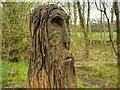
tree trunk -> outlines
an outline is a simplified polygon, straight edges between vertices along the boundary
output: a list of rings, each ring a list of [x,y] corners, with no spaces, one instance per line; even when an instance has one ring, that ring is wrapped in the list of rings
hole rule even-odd
[[[112,3],[111,14],[111,37],[113,41],[114,44],[113,35],[113,28],[112,30],[113,25],[113,21],[114,15],[113,16],[114,12],[114,3]],[[111,43],[111,55],[113,55],[113,48]]]
[[[1,52],[0,57],[0,61],[2,59],[2,55],[1,57],[2,51],[2,23],[0,23],[0,54]],[[0,15],[0,20],[2,20],[2,13]],[[2,12],[2,7],[1,5],[0,8],[0,12]],[[0,4],[1,4],[1,3],[0,2]]]
[[[115,2],[114,3],[115,12],[116,18],[116,23],[117,37],[117,53],[118,67],[118,76],[120,76],[120,21],[119,14],[118,1],[117,1]],[[118,77],[118,85],[120,85],[120,77]]]
[[[67,5],[68,7],[70,17],[71,15],[71,5],[69,0],[68,1]],[[70,25],[72,25],[72,20],[70,18]]]
[[[77,18],[76,11],[76,3],[75,1],[73,5],[74,9],[74,26],[76,27]]]
[[[70,16],[70,21],[69,19],[70,23],[70,32],[74,32],[74,27],[72,23],[72,20],[73,18],[71,14],[71,5],[70,0],[67,0],[66,3],[67,7],[69,12],[68,12]],[[74,45],[70,44],[71,46],[70,47],[74,47]],[[74,35],[74,33],[71,34]],[[71,49],[73,48],[69,48]],[[73,37],[74,37],[74,36],[73,35]],[[74,41],[74,38],[73,39]]]
[[[102,15],[102,11],[100,13],[100,48],[102,45],[102,36],[103,26],[102,22],[103,23],[102,21],[103,19]],[[102,0],[100,0],[100,9],[102,10],[102,3],[101,5]],[[100,49],[101,51],[101,48]]]
[[[117,35],[117,48],[118,54],[117,52],[118,60],[118,65],[120,65],[120,24],[119,15],[118,2],[114,2],[115,11],[116,19],[116,23]]]
[[[74,43],[76,48],[77,45],[80,45],[81,40],[77,37],[76,36],[78,32],[77,27],[77,23],[76,25],[77,21],[77,13],[76,9],[77,11],[76,2],[74,2],[73,4],[74,16],[74,20],[73,18],[74,23],[73,32],[72,34],[74,34],[73,39],[75,43]]]
[[[89,53],[89,45],[90,47],[89,38],[90,26],[90,1],[88,0],[88,6],[87,19],[87,24],[86,37],[86,53],[88,59]]]
[[[83,14],[82,16],[81,9],[80,2],[77,2],[78,10],[79,17],[80,21],[81,31],[83,32],[85,41],[85,46],[86,58],[88,58],[89,54],[89,48],[88,41],[89,43],[88,37],[88,33],[86,29],[85,31],[84,19]]]
[[[81,9],[81,11],[82,13],[81,14],[82,14],[83,20],[85,21],[85,6],[86,6],[85,0],[83,0],[83,3],[82,3],[83,5],[82,8],[83,8],[83,10]],[[82,41],[85,42],[85,39],[83,39],[84,38],[84,35],[83,35],[83,30],[81,30],[81,37],[82,37]],[[82,26],[80,25],[80,27],[82,29]],[[81,23],[81,21],[79,21]],[[80,5],[81,6],[81,5]],[[81,8],[81,7],[80,8]],[[79,17],[80,18],[80,17]],[[84,26],[85,26],[85,25]]]
[[[69,51],[70,45],[70,40],[69,21],[68,23],[69,16],[67,15],[66,14],[63,9],[59,7],[55,4],[47,4],[49,5],[44,5],[40,7],[36,8],[31,16],[30,23],[30,27],[31,45],[31,52],[30,63],[28,72],[28,76],[29,84],[30,88],[75,88],[76,86],[75,72],[74,63],[74,59],[71,52]]]
[[[105,21],[105,14],[103,14],[103,24],[104,36],[104,45],[106,45],[106,34]]]

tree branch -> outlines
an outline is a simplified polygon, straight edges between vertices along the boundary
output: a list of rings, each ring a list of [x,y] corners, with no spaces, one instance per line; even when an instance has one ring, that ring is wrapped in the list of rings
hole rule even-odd
[[[97,9],[98,10],[102,12],[104,12],[104,10],[99,9],[97,4],[96,0],[95,0],[95,4]]]
[[[112,45],[112,47],[117,57],[117,52],[114,46],[114,42],[113,42],[111,33],[110,26],[110,22],[108,16],[106,12],[106,8],[104,3],[102,2],[101,1],[103,8],[103,10],[99,9],[97,5],[96,0],[95,3],[96,7],[99,11],[104,12],[104,13],[106,17],[108,26],[109,36],[110,41]]]

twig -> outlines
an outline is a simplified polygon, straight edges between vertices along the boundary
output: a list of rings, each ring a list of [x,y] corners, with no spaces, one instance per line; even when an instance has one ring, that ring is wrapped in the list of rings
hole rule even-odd
[[[106,8],[103,2],[101,2],[103,6],[103,8],[104,10],[99,9],[97,5],[96,0],[95,3],[96,7],[99,11],[104,12],[105,15],[107,20],[108,25],[109,37],[110,41],[112,45],[112,47],[117,57],[117,52],[114,46],[114,42],[113,42],[111,33],[110,26],[110,22],[108,16],[106,12]]]
[[[95,4],[97,9],[98,10],[102,12],[104,12],[104,10],[99,9],[97,5],[96,0],[95,0]]]

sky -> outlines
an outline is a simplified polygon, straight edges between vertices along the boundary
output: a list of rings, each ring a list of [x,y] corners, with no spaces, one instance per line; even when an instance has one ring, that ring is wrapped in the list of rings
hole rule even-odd
[[[97,10],[95,4],[91,4],[91,8],[90,13],[91,11],[90,16],[91,17],[89,18],[94,19],[98,21],[100,18],[100,11]],[[12,2],[19,1],[23,2],[27,1],[25,2],[29,2],[33,1],[36,2],[34,1],[39,2],[37,1],[41,2],[45,2],[43,3],[50,2],[55,2],[53,1],[62,2],[67,2],[68,0],[8,0],[7,1]],[[107,7],[107,12],[109,19],[111,15],[110,10],[111,12],[111,1],[113,0],[104,0],[104,1],[109,3],[109,5]],[[86,3],[85,18],[87,18],[87,1],[89,0],[84,0]],[[83,0],[69,0],[70,2],[73,3],[75,1],[80,1],[82,3]],[[73,15],[74,17],[73,13],[73,9],[72,11],[71,17],[72,19],[74,18]],[[119,2],[119,11],[120,9],[120,0],[118,0]],[[99,5],[99,0],[96,0],[97,1],[98,7]],[[91,3],[95,1],[95,0],[91,0],[90,1]],[[1,0],[0,1],[5,1],[7,0]],[[77,23],[79,23],[79,18],[78,21]],[[115,16],[114,19],[115,21]],[[114,0],[114,1],[115,1],[116,0]],[[1,4],[0,3],[0,5],[1,5]]]
[[[94,3],[92,4],[91,4],[91,8],[90,13],[91,11],[90,16],[90,18],[93,19],[95,19],[97,22],[100,18],[100,11],[98,11]],[[107,14],[109,18],[110,19],[111,19],[111,15],[110,11],[111,11],[112,0],[107,0],[103,0],[108,3],[107,8]],[[41,0],[39,1],[47,2],[51,1],[51,2],[55,1],[59,2],[57,1],[63,2],[67,2],[68,0]],[[82,3],[83,0],[69,0],[71,3],[78,1],[80,1]],[[98,5],[99,8],[99,0],[90,0],[91,3],[94,2],[96,1]],[[87,8],[86,8],[85,13],[85,18],[87,18]],[[72,13],[71,17],[74,18],[73,15],[74,17],[73,12],[73,11],[72,9]],[[86,7],[87,7],[87,1],[89,0],[84,0],[86,3]],[[119,11],[120,9],[120,0],[118,0],[119,2]],[[108,21],[106,19],[105,17],[105,21]],[[79,18],[78,21],[77,23],[79,23]],[[114,15],[114,19],[115,21],[115,17]],[[113,0],[113,1],[117,1],[115,0]]]

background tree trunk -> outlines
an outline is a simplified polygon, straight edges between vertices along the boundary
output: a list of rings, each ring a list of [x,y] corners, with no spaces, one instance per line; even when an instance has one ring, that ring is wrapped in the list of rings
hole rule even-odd
[[[102,19],[103,21],[103,14],[102,16],[103,13],[101,10],[100,15],[100,48],[102,45],[103,41],[102,36],[103,28],[103,24],[101,23],[103,23]],[[102,2],[101,4],[102,0],[100,0],[99,5],[100,3],[100,9],[102,10]]]
[[[106,47],[106,34],[105,21],[105,14],[103,14],[103,25],[104,37],[104,44]]]
[[[118,54],[117,52],[118,60],[118,65],[120,65],[120,28],[119,24],[120,26],[119,14],[118,1],[116,2],[114,2],[115,11],[116,19],[116,23],[117,35],[117,48]]]
[[[119,18],[120,20],[119,16],[119,12],[120,14],[118,6],[118,1],[117,1],[115,2],[114,3],[115,12],[116,18],[116,22],[117,36],[117,53],[118,67],[118,76],[120,76],[120,22]],[[118,77],[118,84],[120,87],[120,77]]]
[[[89,43],[90,39],[89,38],[90,26],[90,1],[88,0],[88,5],[87,18],[87,24],[86,37],[86,54],[88,59],[89,53],[90,41]]]
[[[77,18],[77,14],[76,10],[77,10],[76,6],[76,2],[73,3],[74,13],[74,25],[76,28]]]
[[[113,24],[114,12],[114,3],[112,3],[111,14],[111,37],[113,41],[114,44],[113,35],[113,31],[114,33],[112,26],[113,28]],[[112,45],[111,43],[111,56],[113,54],[113,50]],[[113,0],[113,2],[114,2],[114,1]]]
[[[2,56],[2,39],[3,41],[2,36],[2,23],[0,22],[0,58],[2,61],[1,56],[2,58],[1,54]],[[0,5],[0,21],[3,21],[2,20],[2,7]],[[1,4],[1,3],[0,2],[0,4]]]
[[[81,7],[80,2],[77,2],[78,11],[79,17],[80,21],[79,19],[80,22],[81,30],[83,33],[85,41],[85,50],[86,58],[88,58],[89,54],[89,48],[88,41],[89,43],[88,37],[88,33],[86,29],[85,30],[84,20],[84,16],[81,11]],[[89,10],[89,9],[88,8],[88,10]],[[88,15],[89,15],[89,14],[88,13]]]

